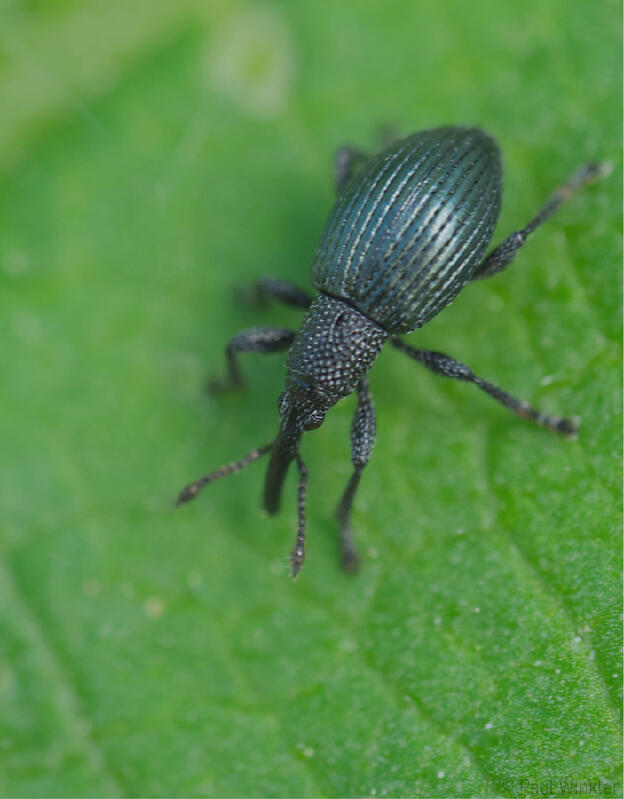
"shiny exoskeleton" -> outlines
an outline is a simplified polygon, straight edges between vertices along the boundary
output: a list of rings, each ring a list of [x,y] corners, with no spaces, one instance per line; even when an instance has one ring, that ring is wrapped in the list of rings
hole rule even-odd
[[[486,257],[501,206],[502,172],[499,148],[492,138],[478,128],[446,127],[415,133],[373,156],[347,147],[337,153],[335,166],[338,198],[328,220],[312,266],[312,282],[318,293],[315,299],[293,285],[268,277],[255,284],[250,295],[259,300],[269,297],[307,310],[298,332],[274,327],[252,328],[233,337],[226,350],[228,373],[224,380],[211,381],[215,392],[245,386],[238,362],[238,353],[289,350],[284,390],[279,399],[280,429],[274,441],[187,486],[178,496],[179,505],[195,497],[203,485],[242,469],[266,453],[271,453],[265,484],[264,506],[271,513],[278,511],[283,483],[291,463],[295,461],[299,470],[297,538],[291,553],[291,572],[296,577],[305,558],[305,499],[307,471],[298,449],[304,432],[321,426],[328,409],[343,397],[357,391],[359,399],[351,430],[351,451],[354,470],[336,511],[341,530],[343,567],[352,570],[359,563],[349,527],[352,501],[375,440],[375,410],[366,375],[386,341],[439,375],[473,383],[515,413],[570,438],[577,434],[577,418],[546,415],[474,374],[469,367],[441,353],[413,348],[397,336],[418,329],[448,305],[468,282],[497,274],[509,265],[527,237],[577,189],[592,182],[606,171],[604,165],[590,164],[575,172],[525,227],[513,233]]]

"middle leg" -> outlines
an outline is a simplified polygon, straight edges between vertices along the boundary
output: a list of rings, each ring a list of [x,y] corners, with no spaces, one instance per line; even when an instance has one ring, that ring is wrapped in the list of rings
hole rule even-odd
[[[226,348],[227,373],[225,378],[217,378],[210,380],[208,386],[210,391],[217,393],[245,388],[246,383],[238,362],[238,354],[245,352],[268,353],[283,351],[291,345],[295,335],[295,331],[277,327],[266,327],[264,328],[252,328],[242,331],[233,337]]]
[[[563,417],[546,415],[533,407],[527,402],[513,396],[496,386],[475,375],[468,366],[442,353],[418,349],[411,347],[398,338],[391,338],[392,345],[429,369],[439,375],[466,382],[471,382],[498,402],[518,415],[519,417],[533,421],[539,425],[570,438],[574,438],[578,432],[579,421],[577,417]]]

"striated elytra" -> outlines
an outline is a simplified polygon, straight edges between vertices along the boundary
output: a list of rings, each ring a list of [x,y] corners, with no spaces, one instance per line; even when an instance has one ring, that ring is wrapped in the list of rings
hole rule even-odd
[[[391,333],[406,333],[420,327],[446,306],[471,278],[482,260],[495,228],[501,205],[501,166],[499,149],[493,139],[478,129],[445,128],[417,133],[399,142],[366,165],[340,196],[330,216],[312,268],[312,283],[317,290],[348,301],[369,318]]]
[[[589,164],[576,171],[529,222],[486,255],[500,211],[502,188],[501,158],[497,143],[479,128],[446,127],[422,131],[395,142],[375,156],[349,147],[339,150],[334,161],[338,195],[312,264],[312,284],[319,294],[314,298],[290,283],[270,277],[258,281],[247,296],[259,301],[270,298],[307,310],[298,332],[278,327],[249,328],[233,337],[226,350],[228,376],[210,383],[214,391],[237,389],[245,385],[238,361],[239,353],[289,350],[284,391],[279,397],[280,428],[275,440],[188,485],[178,496],[178,505],[191,500],[210,482],[242,469],[270,452],[263,503],[270,513],[278,511],[284,479],[293,460],[298,468],[298,528],[290,559],[292,576],[296,576],[305,559],[305,508],[307,471],[298,449],[304,432],[321,426],[328,409],[343,397],[357,391],[358,402],[351,429],[351,456],[354,469],[337,509],[344,567],[351,571],[359,564],[350,526],[352,502],[375,440],[375,413],[366,375],[386,341],[437,374],[472,383],[513,412],[570,438],[577,434],[578,418],[546,415],[474,374],[468,366],[442,353],[413,348],[397,336],[418,329],[451,303],[467,282],[492,276],[508,266],[529,235],[575,191],[606,173],[607,165]]]

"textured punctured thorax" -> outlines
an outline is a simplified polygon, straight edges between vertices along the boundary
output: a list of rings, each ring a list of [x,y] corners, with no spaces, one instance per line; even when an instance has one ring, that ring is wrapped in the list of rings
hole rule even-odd
[[[287,362],[287,386],[290,381],[319,389],[328,398],[328,406],[354,391],[359,381],[367,372],[379,353],[388,334],[383,328],[343,301],[320,293],[311,305],[291,347]]]

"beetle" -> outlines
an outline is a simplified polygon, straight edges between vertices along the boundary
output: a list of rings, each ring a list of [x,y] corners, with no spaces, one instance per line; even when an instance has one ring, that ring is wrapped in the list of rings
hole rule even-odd
[[[298,527],[290,558],[292,576],[296,578],[305,560],[307,470],[300,453],[302,435],[320,426],[330,406],[355,391],[359,397],[351,428],[351,456],[353,471],[335,513],[340,526],[343,568],[354,571],[359,561],[351,530],[351,511],[354,497],[375,441],[375,410],[366,375],[386,342],[438,375],[473,384],[519,416],[571,439],[578,433],[578,418],[547,415],[473,373],[469,366],[442,353],[410,347],[400,336],[420,328],[451,303],[468,282],[488,278],[506,269],[527,239],[574,192],[607,172],[605,164],[589,164],[574,173],[523,228],[514,232],[486,256],[499,215],[502,190],[501,156],[496,140],[479,128],[450,126],[421,131],[395,141],[375,156],[347,146],[338,150],[334,164],[338,198],[330,214],[312,265],[312,284],[318,293],[315,298],[286,281],[266,277],[252,286],[256,299],[273,299],[307,311],[298,331],[276,327],[255,327],[236,334],[226,348],[227,376],[210,384],[215,392],[244,388],[245,381],[239,365],[239,353],[288,351],[284,389],[278,400],[281,428],[273,441],[186,486],[178,496],[178,505],[192,500],[207,483],[238,471],[270,453],[264,488],[264,506],[271,515],[279,510],[283,482],[293,461],[298,469]]]

